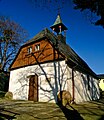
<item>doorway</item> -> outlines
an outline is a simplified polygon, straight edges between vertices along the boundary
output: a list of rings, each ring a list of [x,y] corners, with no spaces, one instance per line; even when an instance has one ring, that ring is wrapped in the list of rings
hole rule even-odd
[[[34,101],[37,102],[38,100],[38,76],[36,75],[31,75],[29,78],[29,89],[28,100]]]

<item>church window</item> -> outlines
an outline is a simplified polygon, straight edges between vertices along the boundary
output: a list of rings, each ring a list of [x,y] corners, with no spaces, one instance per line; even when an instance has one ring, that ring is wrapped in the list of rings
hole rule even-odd
[[[28,50],[28,54],[32,53],[32,47],[29,47]]]
[[[40,44],[36,44],[38,45],[35,45],[35,51],[39,51],[40,49]]]

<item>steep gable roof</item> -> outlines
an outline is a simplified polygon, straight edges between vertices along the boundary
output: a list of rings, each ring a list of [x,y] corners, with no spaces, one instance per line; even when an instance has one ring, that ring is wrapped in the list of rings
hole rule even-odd
[[[45,37],[45,30],[47,29],[45,29],[43,30],[36,35],[31,39],[26,42],[26,43],[22,46],[27,45],[40,39]]]
[[[59,41],[58,37],[46,28],[47,29],[45,29],[40,32],[34,37],[25,43],[23,46],[26,45],[30,44],[39,40],[45,37],[49,39],[49,40],[59,52],[63,54],[67,60],[68,61],[70,61],[74,63],[75,65],[75,69],[78,69],[86,73],[87,74],[89,74],[95,77],[97,77],[97,76],[90,68],[86,63],[86,62],[82,60],[70,46],[65,43],[63,43],[60,39]]]

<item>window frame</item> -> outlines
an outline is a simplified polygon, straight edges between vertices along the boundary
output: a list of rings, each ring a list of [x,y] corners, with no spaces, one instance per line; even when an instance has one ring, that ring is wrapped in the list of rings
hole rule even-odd
[[[28,47],[27,50],[28,54],[31,54],[32,52],[32,47]]]
[[[35,48],[35,52],[36,52],[40,50],[40,44],[36,44],[34,50]]]

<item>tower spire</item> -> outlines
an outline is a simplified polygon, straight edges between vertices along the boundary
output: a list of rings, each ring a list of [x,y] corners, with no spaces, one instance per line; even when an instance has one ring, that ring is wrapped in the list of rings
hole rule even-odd
[[[57,33],[57,35],[62,33],[63,31],[67,30],[67,27],[63,24],[60,14],[58,14],[56,19],[54,23],[50,28]]]

